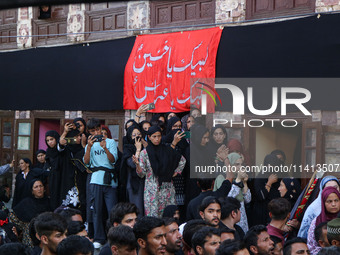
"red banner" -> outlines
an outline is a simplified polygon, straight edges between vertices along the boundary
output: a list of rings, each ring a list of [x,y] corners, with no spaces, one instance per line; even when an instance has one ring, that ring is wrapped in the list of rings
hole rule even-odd
[[[124,109],[137,109],[142,104],[155,103],[155,108],[152,112],[181,112],[190,110],[190,104],[193,103],[190,97],[192,87],[190,83],[198,78],[215,78],[215,73],[216,55],[222,31],[219,27],[207,29],[164,34],[150,35],[142,35],[137,37],[130,56],[125,68],[124,85]]]

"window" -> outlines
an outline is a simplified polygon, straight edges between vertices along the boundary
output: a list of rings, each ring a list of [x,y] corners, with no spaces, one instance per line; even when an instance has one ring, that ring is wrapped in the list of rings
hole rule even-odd
[[[17,13],[17,9],[12,9],[8,10],[1,10],[0,13],[0,36],[5,36],[0,38],[0,49],[7,49],[16,48],[17,46],[16,42],[17,28],[17,18],[18,14]],[[15,36],[13,37],[7,37],[9,36]]]

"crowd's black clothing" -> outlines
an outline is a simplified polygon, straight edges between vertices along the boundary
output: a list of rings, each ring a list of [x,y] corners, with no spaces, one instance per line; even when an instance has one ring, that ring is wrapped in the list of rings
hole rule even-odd
[[[99,255],[112,255],[112,254],[109,243],[107,242],[101,249]]]
[[[244,238],[245,234],[242,228],[236,224],[234,226],[235,230],[231,229],[232,230],[234,231],[234,237],[236,241],[242,241]],[[219,224],[219,228],[222,229],[222,228],[230,230],[230,228],[228,227],[220,221]]]
[[[47,148],[46,155],[45,159],[46,161],[45,167],[49,174],[48,181],[49,186],[50,204],[51,209],[54,210],[60,206],[61,204],[61,199],[59,189],[60,185],[61,175],[59,157],[59,153],[57,149],[58,148]]]
[[[43,170],[41,169],[30,169],[28,173],[25,180],[21,170],[16,176],[16,180],[14,194],[12,206],[13,208],[21,201],[25,198],[31,196],[32,193],[31,188],[31,184],[32,180],[36,179],[40,179],[43,174]]]
[[[31,220],[42,212],[51,211],[49,199],[47,197],[39,198],[40,199],[33,197],[27,197],[17,204],[13,209],[14,212],[18,219],[24,222],[30,222]]]
[[[187,209],[187,214],[186,220],[188,221],[194,219],[201,219],[200,215],[199,214],[199,207],[204,198],[208,196],[213,196],[217,198],[224,197],[226,197],[231,189],[231,184],[229,180],[225,180],[222,184],[220,188],[218,190],[214,191],[211,190],[203,192],[195,198],[190,201],[188,206]]]

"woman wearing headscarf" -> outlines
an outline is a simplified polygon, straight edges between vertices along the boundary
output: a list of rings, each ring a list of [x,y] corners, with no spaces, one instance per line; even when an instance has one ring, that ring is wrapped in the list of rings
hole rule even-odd
[[[137,207],[143,216],[144,209],[143,200],[144,178],[140,178],[137,174],[136,170],[136,166],[133,160],[133,155],[138,158],[143,148],[142,142],[141,141],[142,137],[142,133],[138,126],[132,126],[127,129],[127,136],[128,143],[124,144],[123,151],[122,164],[120,170],[120,180],[119,182],[122,187],[124,187],[124,192],[128,193],[126,194],[130,203],[134,203]]]
[[[328,222],[337,217],[338,214],[340,210],[340,194],[338,190],[334,187],[327,187],[323,189],[321,196],[321,212],[311,223],[310,227],[308,231],[307,242],[308,247],[310,251],[313,255],[318,253],[321,248],[318,244],[315,239],[315,234],[314,234],[316,226],[323,222]]]
[[[161,217],[164,209],[167,205],[175,204],[175,190],[171,178],[182,172],[186,161],[184,157],[174,149],[183,136],[178,133],[177,132],[170,146],[161,143],[161,129],[156,126],[149,127],[148,136],[148,146],[140,154],[138,163],[137,157],[132,156],[137,168],[136,170],[139,177],[144,178],[145,176],[144,201],[145,215],[152,216]]]
[[[46,151],[41,149],[40,149],[36,151],[36,155],[37,163],[32,167],[35,168],[45,169],[45,164],[46,160],[45,159],[46,155]]]
[[[234,152],[229,154],[228,153],[229,166],[233,168],[233,172],[236,171],[237,175],[233,182],[231,189],[227,197],[232,197],[237,199],[241,205],[240,212],[241,210],[241,218],[237,225],[239,225],[245,233],[249,230],[248,221],[246,212],[245,205],[246,204],[251,202],[251,193],[247,183],[248,179],[248,175],[243,171],[242,172],[241,168],[243,161],[243,159],[239,153]],[[225,179],[226,179],[224,175],[220,174],[215,180],[214,191],[219,189]]]
[[[272,199],[279,198],[280,194],[278,190],[280,184],[280,180],[278,178],[276,174],[265,174],[259,173],[256,177],[254,181],[254,186],[253,201],[254,201],[252,214],[253,218],[252,225],[264,224],[262,225],[267,225],[270,221],[268,208],[268,204]],[[263,165],[266,166],[271,166],[273,167],[282,165],[282,161],[278,159],[275,155],[269,154],[265,157]]]
[[[30,184],[30,196],[24,199],[13,208],[13,211],[10,215],[11,221],[15,223],[23,232],[23,243],[32,247],[33,247],[32,241],[29,235],[29,224],[32,219],[42,213],[47,211],[51,211],[49,199],[45,195],[45,190],[42,181],[38,179],[33,179]]]
[[[87,143],[87,137],[90,135],[87,132],[86,128],[87,128],[85,120],[82,118],[75,118],[73,121],[74,126],[79,132],[81,136],[81,143],[83,147],[85,147]]]
[[[278,189],[281,197],[286,199],[290,202],[291,206],[292,209],[301,192],[301,187],[300,183],[297,179],[293,178],[283,178],[280,183],[280,185]]]
[[[20,171],[16,176],[16,178],[14,194],[13,200],[12,207],[14,207],[21,201],[25,198],[30,196],[31,192],[30,191],[30,184],[33,179],[39,178],[43,175],[43,171],[42,169],[34,168],[36,169],[31,169],[32,164],[30,159],[26,158],[23,158],[19,160],[19,163]]]
[[[228,138],[227,132],[224,126],[220,124],[216,125],[217,126],[212,127],[210,134],[211,136],[209,140],[208,147],[211,152],[216,153],[217,153],[218,149],[223,145],[227,146]],[[223,163],[218,157],[215,157],[215,162],[219,164],[224,165],[224,161]]]
[[[322,205],[321,201],[322,193],[323,189],[327,187],[332,186],[338,189],[339,192],[340,188],[340,184],[337,178],[333,176],[326,176],[321,180],[319,188],[319,194],[317,198],[309,205],[304,214],[298,234],[298,236],[306,239],[307,238],[308,230],[311,224],[312,220],[320,214]]]
[[[139,124],[133,119],[129,119],[125,124],[125,130],[127,133],[127,129],[131,126],[133,125],[135,126],[139,126]],[[128,140],[126,134],[123,138],[123,146],[128,143]]]
[[[250,166],[251,165],[250,158],[248,154],[244,149],[242,143],[237,139],[230,139],[227,144],[227,147],[229,151],[229,153],[236,152],[242,155],[243,159],[244,159],[244,163],[246,166]]]
[[[59,190],[61,177],[59,157],[59,152],[57,147],[59,142],[60,136],[58,132],[53,130],[45,132],[45,142],[47,146],[46,155],[46,162],[45,167],[49,174],[48,180],[50,200],[50,205],[52,210],[53,210],[60,206],[61,202],[60,194]]]

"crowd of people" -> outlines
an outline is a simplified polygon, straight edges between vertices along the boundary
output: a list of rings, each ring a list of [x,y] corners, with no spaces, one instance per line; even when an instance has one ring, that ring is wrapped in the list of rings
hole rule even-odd
[[[56,254],[65,255],[94,254],[95,250],[101,255],[150,255],[192,255],[236,255],[257,254],[261,255],[320,254],[340,254],[340,220],[338,216],[340,209],[340,182],[335,176],[326,176],[319,179],[315,189],[306,197],[306,189],[302,191],[300,180],[290,177],[280,178],[275,174],[261,174],[251,177],[240,167],[250,165],[251,158],[238,139],[228,139],[227,129],[222,125],[217,125],[210,130],[204,126],[205,121],[198,108],[185,115],[176,113],[154,114],[151,120],[140,121],[148,108],[143,104],[137,111],[135,119],[125,122],[126,134],[123,138],[123,151],[119,151],[116,141],[112,138],[110,129],[95,118],[86,120],[79,118],[65,124],[62,135],[53,130],[46,132],[45,139],[47,150],[37,150],[35,166],[28,157],[19,160],[20,171],[17,175],[11,209],[5,205],[11,198],[8,186],[0,189],[0,254],[18,254],[43,255]],[[205,164],[224,166],[231,166],[237,171],[228,171],[213,178],[201,177],[190,178],[190,167]],[[286,156],[282,150],[273,150],[264,159],[263,166],[279,166],[285,164]],[[0,175],[15,165],[15,161],[0,167]],[[303,212],[296,215],[297,207]]]

